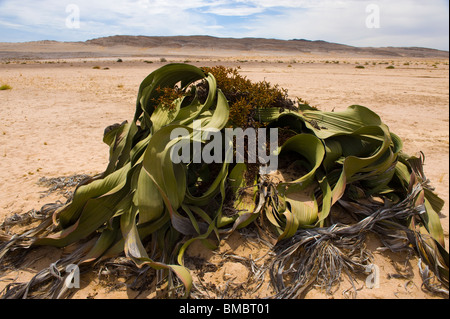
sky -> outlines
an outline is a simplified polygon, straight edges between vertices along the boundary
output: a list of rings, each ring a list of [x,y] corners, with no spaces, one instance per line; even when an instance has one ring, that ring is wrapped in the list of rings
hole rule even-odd
[[[43,40],[72,41],[83,41],[104,36],[123,35],[169,36],[178,35],[205,35],[236,38],[253,37],[264,38],[321,40],[357,46],[381,47],[386,46],[415,46],[449,50],[449,0],[336,0],[192,0],[13,0],[0,0],[0,42],[19,42]]]

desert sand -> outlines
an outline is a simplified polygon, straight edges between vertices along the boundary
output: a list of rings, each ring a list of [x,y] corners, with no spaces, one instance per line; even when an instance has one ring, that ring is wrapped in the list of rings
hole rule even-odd
[[[440,215],[448,250],[449,175],[449,59],[440,57],[392,57],[319,54],[239,51],[209,52],[181,51],[177,49],[158,49],[151,57],[139,57],[139,52],[120,57],[124,62],[117,62],[117,57],[90,57],[34,59],[10,56],[0,61],[0,86],[7,83],[12,89],[0,91],[0,222],[14,214],[21,214],[57,200],[65,201],[64,194],[56,192],[48,193],[48,187],[39,183],[39,179],[83,174],[94,175],[103,171],[108,164],[108,146],[101,141],[105,126],[133,119],[136,95],[140,83],[148,74],[168,62],[187,62],[199,66],[217,65],[240,66],[242,74],[254,81],[266,80],[287,89],[291,98],[300,97],[323,111],[342,110],[353,104],[363,105],[377,112],[392,131],[403,139],[405,153],[412,154],[422,151],[425,155],[425,173],[446,203]],[[247,287],[249,267],[240,257],[252,257],[259,266],[264,262],[265,247],[251,238],[251,234],[236,232],[215,251],[210,251],[198,243],[194,243],[187,252],[187,266],[193,270],[194,283],[204,291],[203,298],[262,298],[272,295],[268,273],[261,287]],[[372,235],[367,245],[374,255],[374,263],[380,267],[380,288],[369,289],[365,286],[364,277],[358,277],[356,298],[410,299],[444,298],[422,290],[417,257],[380,250],[382,244]],[[158,295],[151,283],[143,293],[138,294],[131,286],[133,280],[120,273],[110,274],[103,268],[95,268],[81,277],[81,287],[73,294],[72,298],[153,298]],[[0,279],[0,290],[13,281],[22,282],[61,256],[61,250],[45,247],[34,250],[28,257],[30,264],[26,270],[15,270]],[[351,283],[345,277],[333,296],[319,289],[311,289],[304,298],[349,298],[355,296]],[[385,69],[392,64],[395,69]]]

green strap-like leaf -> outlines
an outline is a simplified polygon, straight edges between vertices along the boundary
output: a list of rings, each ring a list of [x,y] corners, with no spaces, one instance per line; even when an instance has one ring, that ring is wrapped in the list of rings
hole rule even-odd
[[[307,160],[309,167],[305,167],[308,171],[305,175],[291,182],[284,182],[279,184],[277,188],[281,194],[300,191],[306,188],[314,179],[316,171],[321,165],[325,155],[325,151],[324,146],[318,138],[310,134],[299,134],[285,141],[280,150],[280,153],[287,151],[291,151],[296,152]]]
[[[305,110],[300,115],[305,121],[306,126],[313,131],[316,136],[321,139],[326,139],[332,136],[347,134],[351,134],[362,127],[369,126],[379,126],[383,124],[379,116],[368,108],[358,105],[351,105],[346,110],[339,112],[325,112],[317,110]]]

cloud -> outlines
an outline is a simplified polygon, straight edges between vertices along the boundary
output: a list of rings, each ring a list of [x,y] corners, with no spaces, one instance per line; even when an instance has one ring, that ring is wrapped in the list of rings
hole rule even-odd
[[[214,24],[214,20],[200,13],[190,10],[209,2],[201,1],[163,1],[159,0],[141,1],[118,1],[114,0],[108,1],[103,0],[99,1],[80,0],[74,1],[54,1],[50,0],[36,1],[24,0],[20,2],[5,0],[0,3],[0,21],[16,25],[15,30],[27,32],[32,30],[39,36],[46,33],[46,38],[61,40],[85,40],[89,38],[103,36],[119,34],[159,35],[198,34],[203,33],[203,26]],[[80,28],[76,30],[69,30],[66,25],[66,19],[70,13],[66,12],[66,6],[72,3],[79,7],[80,17]]]
[[[209,8],[203,11],[204,13],[208,13],[217,15],[222,16],[248,16],[263,12],[265,10],[262,8],[254,7],[242,6],[230,7],[224,6],[220,6],[222,7]]]
[[[71,41],[118,34],[141,35],[182,35],[205,34],[223,37],[265,37],[285,39],[302,38],[314,40],[323,40],[361,46],[425,46],[448,50],[448,1],[442,0],[423,1],[419,0],[343,0],[339,1],[323,0],[177,0],[44,0],[39,1],[25,0],[0,0],[0,41],[21,41],[49,39]],[[80,10],[80,29],[68,29],[65,22],[69,14],[66,10],[68,4],[75,4]],[[380,10],[380,28],[367,28],[366,23],[367,14],[366,7],[370,4],[376,4]]]
[[[424,46],[448,50],[448,27],[449,19],[447,10],[441,1],[431,1],[425,2],[406,0],[386,1],[355,1],[337,1],[332,4],[326,5],[320,2],[307,8],[303,7],[291,8],[278,8],[278,12],[267,14],[261,14],[248,23],[247,33],[254,37],[262,36],[285,39],[302,38],[314,40],[323,40],[348,44],[358,46]],[[370,3],[378,6],[380,14],[379,18],[380,22],[379,28],[368,28],[366,23],[369,13],[365,10]],[[262,3],[266,0],[258,0]]]

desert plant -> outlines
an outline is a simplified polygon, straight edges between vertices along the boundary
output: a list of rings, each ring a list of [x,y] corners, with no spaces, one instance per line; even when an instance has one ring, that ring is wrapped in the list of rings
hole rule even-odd
[[[295,297],[314,282],[329,288],[338,282],[341,272],[363,271],[370,261],[363,244],[366,233],[373,232],[380,236],[386,246],[394,251],[413,248],[436,275],[444,288],[429,287],[448,292],[448,258],[438,214],[444,203],[433,191],[422,170],[422,157],[404,155],[400,138],[391,132],[378,115],[363,106],[353,105],[341,112],[324,112],[303,104],[294,105],[287,97],[286,91],[266,82],[254,83],[239,75],[237,70],[222,67],[200,68],[182,63],[165,65],[152,73],[140,84],[133,121],[109,126],[105,131],[103,141],[110,146],[110,161],[104,172],[80,183],[68,203],[45,205],[36,216],[42,220],[39,225],[20,234],[1,233],[0,256],[3,270],[31,247],[46,245],[60,247],[72,246],[72,252],[40,272],[29,282],[8,287],[4,297],[62,297],[68,291],[57,274],[69,264],[86,265],[122,253],[139,267],[149,266],[165,274],[169,293],[176,296],[188,295],[192,286],[192,279],[183,257],[188,246],[197,239],[210,248],[215,248],[222,237],[257,220],[268,225],[277,239],[271,267],[271,280],[277,292],[275,297],[287,298]],[[278,154],[299,165],[304,173],[292,181],[275,183],[266,175],[257,173],[249,176],[251,163],[182,163],[175,164],[170,157],[171,149],[179,143],[193,143],[198,140],[194,133],[194,120],[200,120],[204,128],[222,130],[242,124],[278,128],[287,134],[280,134]],[[348,225],[331,217],[331,208],[337,205],[346,210],[356,221]],[[311,206],[295,195],[311,187]],[[181,127],[190,134],[186,137],[171,138],[171,131]],[[243,189],[250,190],[252,201],[243,201]],[[209,142],[201,137],[200,144],[205,148]],[[234,211],[232,215],[224,213],[227,207]]]
[[[395,69],[395,66],[391,65],[390,65],[385,68],[387,69]]]
[[[362,69],[366,68],[362,65],[356,65],[355,68]]]
[[[11,86],[7,84],[4,84],[0,86],[0,90],[11,90],[12,88]]]

